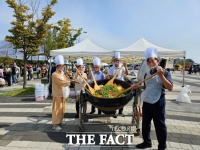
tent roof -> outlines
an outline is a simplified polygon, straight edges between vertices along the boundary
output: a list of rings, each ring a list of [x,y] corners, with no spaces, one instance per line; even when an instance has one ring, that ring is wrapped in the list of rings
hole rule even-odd
[[[60,49],[56,50],[52,50],[50,51],[50,55],[53,56],[61,55],[65,56],[66,59],[67,57],[68,56],[73,56],[71,57],[75,56],[79,57],[86,56],[114,56],[114,51],[106,49],[103,48],[98,46],[92,42],[88,39],[87,39],[83,40],[83,41],[79,43],[74,46],[67,48]]]
[[[186,53],[185,51],[175,50],[164,48],[153,44],[143,38],[141,38],[141,39],[137,41],[137,42],[130,46],[129,47],[117,50],[118,51],[122,53],[125,53],[130,54],[134,56],[144,56],[144,51],[149,47],[153,47],[157,48],[158,52],[158,57],[185,57]]]

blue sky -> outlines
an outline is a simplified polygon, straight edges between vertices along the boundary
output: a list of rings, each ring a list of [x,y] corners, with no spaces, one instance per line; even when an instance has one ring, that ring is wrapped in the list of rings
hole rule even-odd
[[[74,28],[83,28],[87,33],[80,36],[81,40],[88,38],[95,43],[100,46],[108,49],[115,50],[127,47],[134,43],[141,38],[144,38],[150,42],[159,46],[172,49],[182,50],[186,51],[186,57],[194,60],[195,62],[200,63],[200,1],[198,0],[127,0],[58,0],[58,4],[52,9],[57,12],[49,22],[54,23],[61,19],[66,18],[71,19],[71,23]],[[9,8],[5,1],[1,0],[0,3],[0,40],[2,40],[9,34],[8,29],[11,28],[10,22],[13,20],[13,10]],[[47,2],[43,0],[41,6]]]

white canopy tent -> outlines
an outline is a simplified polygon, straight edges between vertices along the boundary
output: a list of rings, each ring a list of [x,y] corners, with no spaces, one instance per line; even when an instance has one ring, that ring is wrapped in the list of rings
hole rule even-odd
[[[138,57],[136,56],[144,57],[144,53],[145,51],[148,47],[152,47],[157,48],[158,53],[158,57],[162,57],[177,58],[184,58],[184,69],[185,67],[185,60],[186,52],[184,51],[178,50],[174,50],[161,47],[151,43],[143,38],[141,38],[141,39],[137,41],[137,42],[126,48],[120,49],[116,51],[118,51],[123,54],[123,53],[126,54],[132,54],[130,55],[134,56]],[[185,69],[184,71],[183,76],[183,87],[184,85],[185,73]]]
[[[110,50],[106,49],[103,48],[95,44],[91,41],[88,39],[86,39],[81,42],[77,44],[74,46],[67,48],[55,50],[52,50],[50,51],[50,55],[54,57],[58,55],[63,55],[65,59],[67,59],[71,62],[77,62],[75,61],[79,58],[82,58],[84,63],[92,63],[93,58],[95,57],[99,57],[101,60],[101,62],[108,63],[112,63],[112,60],[114,56],[115,51]],[[126,60],[130,57],[130,54],[122,54],[121,57],[122,62],[124,60]]]
[[[74,46],[67,48],[60,49],[56,50],[51,50],[50,52],[50,56],[54,56],[54,57],[58,55],[62,55],[67,59],[71,61],[73,60],[74,61],[78,58],[83,57],[87,62],[87,60],[91,62],[91,60],[95,57],[105,57],[105,56],[111,60],[114,55],[114,51],[106,49],[103,48],[95,44],[88,39],[86,39],[81,42],[77,44]],[[130,54],[125,54],[123,55],[127,56]]]
[[[63,55],[64,57],[73,56],[71,57],[76,56],[80,57],[85,56],[114,56],[114,52],[110,50],[106,49],[103,48],[98,46],[92,42],[88,39],[87,39],[83,40],[83,41],[79,43],[74,46],[67,48],[60,49],[56,50],[51,50],[50,52],[50,56],[51,56]]]
[[[131,54],[133,56],[139,56],[143,57],[144,56],[144,52],[148,47],[152,47],[157,48],[158,52],[158,57],[172,57],[181,58],[185,57],[186,53],[185,51],[178,50],[174,50],[161,47],[151,43],[143,38],[141,38],[141,39],[137,41],[137,42],[126,48],[120,49],[116,51],[118,51],[122,53],[129,54]]]

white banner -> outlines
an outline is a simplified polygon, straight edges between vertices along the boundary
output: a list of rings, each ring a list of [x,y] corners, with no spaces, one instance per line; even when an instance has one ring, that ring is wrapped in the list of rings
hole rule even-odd
[[[42,61],[47,60],[47,57],[45,56],[39,56],[39,60],[44,60]]]
[[[38,50],[39,48],[38,54],[44,53],[44,46],[39,46],[39,47]]]
[[[28,60],[42,61],[47,60],[46,56],[30,56]]]
[[[12,49],[8,49],[7,54],[8,55],[15,55],[16,54],[16,50]]]

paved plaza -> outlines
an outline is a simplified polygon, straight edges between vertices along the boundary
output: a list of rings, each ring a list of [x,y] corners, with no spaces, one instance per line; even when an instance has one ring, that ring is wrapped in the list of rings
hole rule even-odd
[[[55,150],[66,149],[83,149],[87,150],[88,149],[92,150],[107,149],[122,150],[135,149],[134,145],[142,142],[142,135],[137,136],[135,129],[130,133],[135,135],[132,146],[126,145],[122,147],[106,147],[100,146],[66,145],[66,133],[77,132],[78,126],[78,119],[74,119],[75,113],[75,105],[73,97],[67,100],[65,118],[62,127],[63,129],[59,132],[53,131],[51,128],[51,97],[41,102],[36,102],[33,96],[29,96],[27,97],[0,97],[0,150],[34,150],[32,149],[38,150],[42,149],[44,150],[51,149]],[[191,150],[200,150],[200,75],[186,75],[185,81],[186,85],[190,85],[192,93],[188,93],[192,103],[190,104],[182,103],[178,103],[175,101],[182,87],[182,76],[180,73],[172,74],[174,82],[174,90],[171,92],[166,92],[166,99],[167,97],[166,107],[167,141],[167,149],[170,150],[184,149]],[[111,132],[113,126],[124,126],[131,123],[131,116],[122,117],[118,116],[116,119],[112,117],[93,117],[89,119],[89,124],[84,125],[86,134],[88,132],[98,133],[96,132]],[[157,149],[157,140],[154,126],[152,121],[151,137],[153,141],[153,147],[150,149]],[[124,111],[125,115],[131,115],[132,111],[132,107],[133,99],[125,106]],[[20,87],[21,84],[10,87],[0,88],[0,93]],[[114,124],[90,124],[93,122],[106,122],[108,121]],[[33,85],[41,80],[28,81],[29,86]],[[124,132],[117,131],[112,133],[115,136]],[[87,113],[91,112],[90,111],[91,106],[88,102]]]

